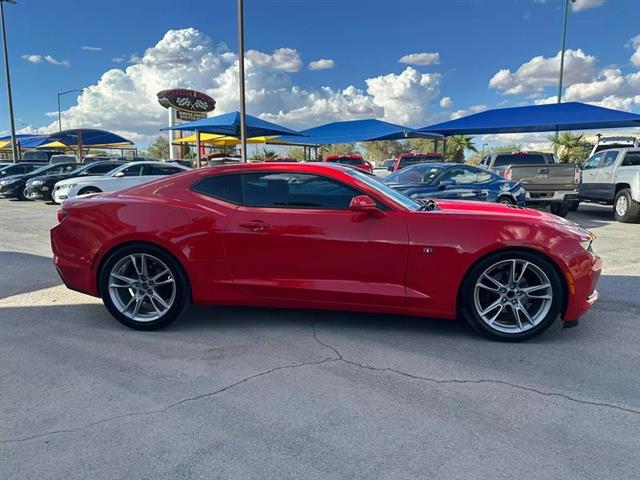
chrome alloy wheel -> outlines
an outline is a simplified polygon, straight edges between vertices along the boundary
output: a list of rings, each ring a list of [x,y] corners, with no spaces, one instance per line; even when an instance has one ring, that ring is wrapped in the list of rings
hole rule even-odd
[[[477,313],[484,323],[492,329],[505,333],[522,333],[535,327],[545,319],[551,307],[553,299],[553,291],[551,282],[545,272],[535,264],[523,259],[509,259],[500,261],[490,266],[479,276],[474,288],[474,305]]]
[[[627,198],[624,194],[620,194],[618,198],[615,205],[616,213],[617,213],[619,217],[623,217],[627,214],[628,206],[628,202]]]
[[[134,321],[141,322],[150,322],[158,319],[164,315],[171,309],[176,297],[176,283],[172,273],[165,263],[152,255],[144,253],[139,253],[126,256],[119,260],[110,271],[108,288],[111,301],[120,313]]]

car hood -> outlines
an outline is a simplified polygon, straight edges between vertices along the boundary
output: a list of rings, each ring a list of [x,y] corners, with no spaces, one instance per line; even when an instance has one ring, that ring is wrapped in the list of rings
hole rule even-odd
[[[84,176],[80,177],[75,177],[67,178],[58,182],[57,183],[58,186],[61,186],[73,184],[84,183],[87,181],[94,181],[97,179],[103,178],[100,176]],[[110,178],[112,177],[107,177]]]
[[[0,181],[2,181],[11,180],[11,181],[24,179],[28,177],[27,176],[26,174],[20,174],[16,175],[12,175],[4,177],[0,177]]]

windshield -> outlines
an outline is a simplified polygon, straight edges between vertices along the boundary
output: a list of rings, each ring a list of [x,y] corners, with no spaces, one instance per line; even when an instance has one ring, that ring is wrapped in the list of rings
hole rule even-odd
[[[340,158],[335,158],[327,159],[328,162],[338,163],[342,164],[353,165],[360,165],[363,163],[361,159],[357,158],[343,157],[338,157]]]
[[[540,154],[503,154],[497,156],[493,165],[495,167],[499,166],[512,165],[544,164],[546,164],[544,156]]]
[[[357,170],[346,169],[345,174],[346,173],[377,190],[386,197],[390,198],[400,204],[411,210],[417,210],[420,208],[420,204],[382,183],[373,176],[366,175]]]
[[[425,164],[418,165],[403,169],[392,174],[385,178],[384,183],[391,184],[402,184],[425,183],[430,183],[445,169],[442,167]]]
[[[26,160],[31,160],[29,161],[37,160],[48,161],[49,159],[48,155],[44,152],[33,151],[31,152],[25,152],[23,155],[23,159]]]
[[[410,157],[401,157],[400,162],[399,160],[399,165],[404,167],[405,166],[413,165],[423,163],[433,163],[442,161],[442,157],[438,156],[428,155],[418,155]]]

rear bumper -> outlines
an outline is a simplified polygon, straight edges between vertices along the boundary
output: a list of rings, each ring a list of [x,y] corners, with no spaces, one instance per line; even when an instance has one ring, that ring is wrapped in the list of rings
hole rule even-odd
[[[570,191],[546,191],[542,190],[538,191],[526,191],[526,203],[533,205],[542,205],[554,203],[570,202],[571,201],[578,200],[578,190]]]
[[[578,275],[574,273],[570,274],[566,274],[566,278],[569,291],[569,299],[566,311],[563,316],[563,320],[568,322],[575,321],[587,312],[599,298],[599,294],[596,288],[597,283],[601,273],[602,262],[599,256],[591,254],[592,258],[589,267]]]
[[[60,223],[50,231],[51,241],[53,255],[53,262],[63,282],[68,288],[97,297],[99,294],[97,284],[97,278],[90,259],[86,255],[81,255],[79,251],[71,247],[73,240]]]

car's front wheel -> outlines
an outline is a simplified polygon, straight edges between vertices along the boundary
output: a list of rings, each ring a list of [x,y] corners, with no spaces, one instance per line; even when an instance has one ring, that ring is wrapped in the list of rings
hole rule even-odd
[[[560,277],[549,260],[538,254],[527,252],[507,252],[493,255],[477,263],[467,275],[461,291],[462,313],[469,324],[477,331],[487,336],[498,340],[515,341],[524,340],[539,334],[551,326],[558,317],[561,311],[563,291]]]
[[[94,187],[86,187],[78,192],[78,195],[85,195],[92,194],[101,193],[103,192],[99,189]]]
[[[170,255],[158,247],[140,244],[128,246],[115,252],[105,261],[100,274],[100,292],[105,306],[116,319],[128,327],[140,330],[153,330],[166,326],[180,316],[189,302],[190,292],[188,280],[180,264]]]

